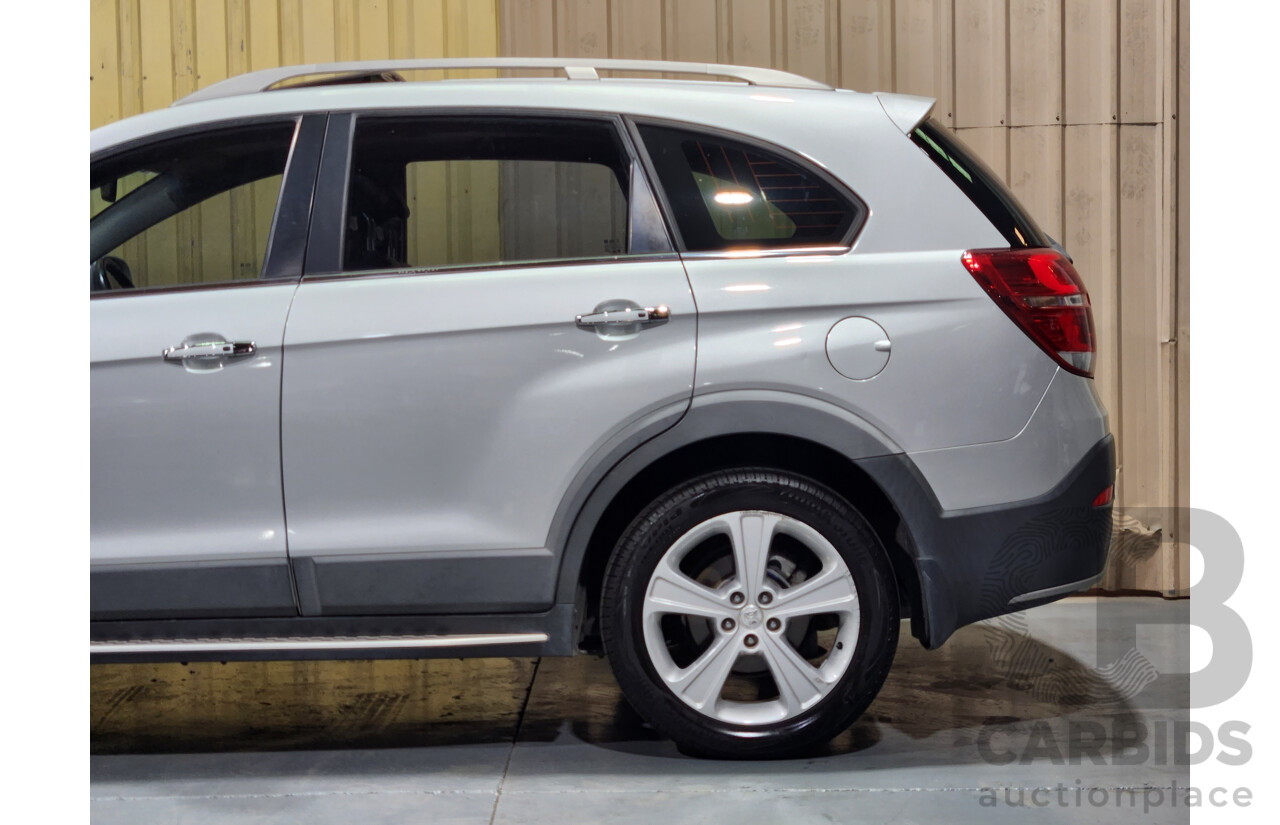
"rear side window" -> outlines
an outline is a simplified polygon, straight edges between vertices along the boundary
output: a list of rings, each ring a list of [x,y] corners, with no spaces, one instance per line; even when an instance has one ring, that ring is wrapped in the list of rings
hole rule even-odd
[[[996,174],[954,136],[933,119],[928,119],[912,132],[912,139],[964,193],[983,213],[1014,248],[1042,248],[1051,246],[1052,242],[999,179]]]
[[[355,131],[345,224],[343,268],[347,272],[445,267],[622,256],[628,253],[628,194],[630,162],[611,122],[585,119],[438,116],[430,117],[369,116],[359,118]]]
[[[861,216],[861,207],[816,171],[760,147],[722,137],[651,124],[638,126],[688,252],[762,248],[788,248],[847,245]]]

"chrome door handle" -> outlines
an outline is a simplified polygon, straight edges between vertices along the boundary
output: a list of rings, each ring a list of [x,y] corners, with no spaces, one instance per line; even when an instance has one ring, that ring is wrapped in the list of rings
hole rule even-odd
[[[668,320],[670,316],[670,309],[663,304],[656,307],[630,307],[613,310],[598,311],[583,315],[576,315],[576,324],[583,328],[592,328],[611,325],[630,325],[634,324],[651,325],[662,323]]]
[[[256,346],[254,342],[241,342],[214,341],[188,344],[167,348],[162,353],[163,359],[167,361],[183,361],[189,359],[209,359],[242,357],[251,355],[256,352]]]

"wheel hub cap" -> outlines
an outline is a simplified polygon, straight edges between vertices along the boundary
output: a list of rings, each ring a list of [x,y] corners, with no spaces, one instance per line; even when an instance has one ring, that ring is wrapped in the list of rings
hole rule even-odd
[[[740,614],[740,622],[746,629],[754,629],[759,627],[763,621],[763,614],[760,608],[752,605],[744,608]]]

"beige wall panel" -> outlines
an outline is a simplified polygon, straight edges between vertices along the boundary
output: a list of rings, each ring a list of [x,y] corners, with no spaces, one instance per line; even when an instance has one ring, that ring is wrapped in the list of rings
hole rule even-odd
[[[1161,338],[1163,359],[1166,363],[1168,387],[1161,422],[1165,435],[1163,463],[1167,477],[1169,503],[1176,506],[1179,493],[1179,364],[1178,331],[1180,288],[1178,270],[1178,214],[1179,129],[1173,118],[1179,106],[1179,36],[1178,5],[1176,0],[1167,0],[1162,7],[1163,23],[1161,27],[1162,105],[1163,123],[1161,135],[1163,141],[1162,224],[1160,275],[1161,309],[1165,325]],[[1178,528],[1183,519],[1176,509],[1166,517],[1163,531],[1161,586],[1165,594],[1178,593],[1186,579],[1182,575],[1182,569],[1189,569],[1189,559],[1183,558],[1177,543],[1185,534]]]
[[[1176,235],[1176,340],[1177,359],[1176,414],[1176,489],[1175,501],[1179,514],[1175,530],[1178,567],[1176,595],[1186,595],[1190,586],[1190,555],[1187,544],[1190,532],[1190,443],[1190,268],[1189,241],[1190,231],[1189,126],[1190,0],[1179,0],[1178,7],[1176,125],[1177,136]]]
[[[117,0],[118,24],[117,32],[119,56],[120,87],[119,114],[121,118],[132,116],[144,111],[142,100],[142,69],[140,45],[141,33],[139,18],[139,0]]]
[[[90,73],[90,129],[120,119],[120,99],[121,77],[119,61],[118,10],[116,0],[93,0],[90,7],[90,22],[92,35],[90,43],[91,66]]]
[[[474,57],[495,56],[498,52],[497,21],[496,5],[492,2],[469,0],[445,0],[446,55],[453,57]],[[494,76],[492,71],[461,72],[465,76]]]
[[[632,0],[615,8],[610,20],[610,56],[632,59],[663,59],[664,25],[663,0]],[[699,29],[690,23],[675,28],[695,36],[700,34],[702,39],[707,39],[706,28]]]
[[[1010,130],[1004,127],[994,127],[966,128],[956,129],[956,135],[1007,184],[1009,179],[1009,136]]]
[[[138,10],[141,36],[140,51],[142,98],[143,110],[148,111],[167,106],[174,98],[174,62],[171,47],[171,12],[169,0],[141,0]]]
[[[1162,247],[1166,240],[1163,223],[1163,177],[1164,167],[1162,126],[1121,126],[1119,144],[1120,181],[1119,222],[1121,236],[1119,297],[1122,314],[1120,329],[1121,415],[1116,429],[1119,451],[1121,504],[1126,508],[1168,506],[1172,501],[1171,422],[1172,380],[1169,338],[1171,275],[1161,264],[1167,259]],[[1161,589],[1160,564],[1150,564],[1125,571],[1118,586]],[[1162,528],[1164,523],[1145,523],[1150,530]]]
[[[762,66],[779,66],[775,56],[775,39],[780,33],[780,26],[775,22],[774,3],[769,0],[729,0],[728,60],[735,64]]]
[[[608,0],[558,0],[555,7],[556,41],[556,55],[570,57],[589,57],[608,58],[609,39],[608,34]]]
[[[394,59],[406,59],[414,56],[411,24],[412,14],[412,5],[411,0],[387,0],[388,9],[387,16],[387,24],[389,28],[389,56]]]
[[[783,42],[784,52],[780,66],[786,70],[827,82],[837,82],[839,75],[839,55],[835,37],[838,33],[837,20],[838,3],[834,0],[788,0],[783,5],[785,38]]]
[[[554,7],[557,0],[500,0],[502,53],[506,55],[531,57],[552,56],[556,55],[556,44],[554,24]]]
[[[410,11],[411,17],[412,37],[410,46],[412,57],[439,58],[445,56],[445,10],[443,0],[413,0]],[[444,79],[444,72],[424,72],[414,74],[424,80]]]
[[[227,55],[227,76],[234,76],[250,70],[248,59],[248,43],[249,33],[246,9],[246,0],[227,0],[226,11]]]
[[[952,3],[929,0],[896,0],[895,11],[896,48],[895,55],[896,87],[894,91],[935,97],[937,102],[932,114],[947,125],[955,125],[953,105],[954,74],[954,51]]]
[[[250,70],[258,70],[281,65],[280,55],[279,4],[274,0],[255,0],[247,6],[247,17],[249,32],[248,54]]]
[[[1159,123],[1164,115],[1164,87],[1167,62],[1173,57],[1164,53],[1167,0],[1120,0],[1119,43],[1119,118],[1122,123]]]
[[[658,56],[673,60],[700,62],[722,62],[726,59],[720,54],[723,40],[720,35],[719,14],[720,0],[663,0],[658,15],[663,22],[660,30],[665,42],[659,44]],[[636,57],[627,51],[614,55],[623,58]],[[631,2],[615,3],[614,8],[629,7]]]
[[[279,34],[280,56],[281,63],[285,65],[299,64],[305,62],[302,47],[302,32],[303,0],[279,0]]]
[[[1119,265],[1118,208],[1118,127],[1111,125],[1067,126],[1064,131],[1064,230],[1061,241],[1071,255],[1090,295],[1097,335],[1097,359],[1095,367],[1095,383],[1114,424],[1120,419],[1119,388],[1119,310],[1118,287]]]
[[[842,0],[839,10],[840,20],[839,42],[841,74],[838,86],[866,92],[893,90],[894,82],[894,45],[893,0]]]
[[[1014,126],[1056,124],[1061,122],[1063,73],[1062,0],[1009,0],[1009,123]]]
[[[336,42],[336,25],[335,10],[333,4],[311,0],[300,9],[303,63],[331,62],[337,59]]]
[[[201,0],[196,4],[195,43],[196,86],[202,88],[226,78],[228,66],[227,51],[226,8],[224,0]]]
[[[965,46],[955,51],[955,127],[988,127],[1005,125],[1008,117],[1008,66],[1006,0],[955,0],[955,40]]]
[[[388,0],[360,0],[356,5],[357,51],[360,59],[372,59],[391,56],[392,52],[390,40],[390,12]]]
[[[1062,238],[1063,146],[1063,128],[1054,126],[1012,128],[1009,136],[1009,187],[1042,228],[1054,238]]]
[[[1065,0],[1063,40],[1064,56],[1065,122],[1069,124],[1118,123],[1118,84],[1119,60],[1118,27],[1119,11],[1118,0]]]
[[[358,59],[357,33],[357,7],[352,0],[334,3],[334,27],[333,32],[335,48],[335,59],[342,61]]]

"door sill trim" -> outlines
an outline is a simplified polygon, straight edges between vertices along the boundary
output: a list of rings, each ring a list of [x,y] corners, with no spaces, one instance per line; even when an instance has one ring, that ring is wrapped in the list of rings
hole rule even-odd
[[[422,649],[530,644],[544,644],[550,639],[547,632],[414,636],[286,638],[188,639],[121,641],[90,641],[90,655],[129,653],[138,654],[159,653],[163,654],[267,651],[290,652],[313,651],[373,651],[393,649]]]

